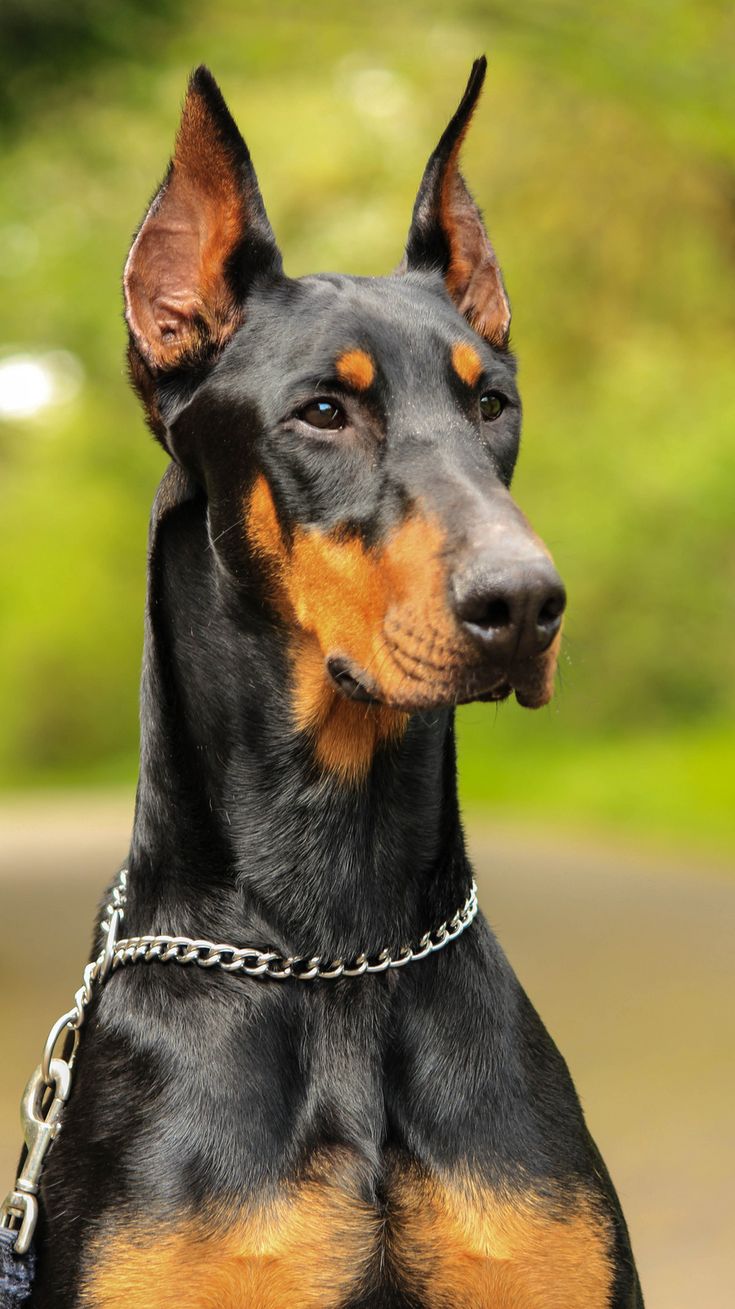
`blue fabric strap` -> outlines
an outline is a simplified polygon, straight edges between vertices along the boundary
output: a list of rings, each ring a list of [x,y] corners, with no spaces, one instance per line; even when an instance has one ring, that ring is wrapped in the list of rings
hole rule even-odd
[[[7,1228],[0,1228],[0,1309],[15,1309],[27,1303],[30,1296],[34,1269],[34,1256],[32,1247],[25,1256],[16,1256],[14,1252],[15,1232]]]

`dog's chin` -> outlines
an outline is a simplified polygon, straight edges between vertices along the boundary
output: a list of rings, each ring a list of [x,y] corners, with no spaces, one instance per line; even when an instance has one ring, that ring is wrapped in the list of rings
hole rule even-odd
[[[518,704],[523,707],[529,709],[536,709],[541,708],[548,704],[554,692],[545,690],[541,691],[533,689],[525,689],[518,687],[515,690],[515,697]]]

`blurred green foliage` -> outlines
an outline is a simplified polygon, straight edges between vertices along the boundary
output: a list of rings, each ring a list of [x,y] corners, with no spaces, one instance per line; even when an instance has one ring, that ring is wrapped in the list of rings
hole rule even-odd
[[[257,2],[77,4],[58,11],[45,0],[15,0],[0,12],[2,160],[0,211],[1,355],[64,350],[84,369],[77,395],[30,418],[0,422],[0,533],[4,571],[0,603],[0,778],[6,784],[129,776],[134,768],[147,512],[165,458],[147,436],[124,376],[119,277],[131,234],[168,159],[187,73],[200,60],[210,64],[251,146],[270,213],[292,275],[330,267],[362,273],[386,272],[397,263],[422,165],[458,98],[472,57],[487,50],[491,76],[465,151],[465,172],[484,209],[510,288],[526,415],[516,495],[553,551],[571,593],[559,696],[540,716],[476,706],[463,717],[463,776],[468,800],[529,817],[610,823],[705,841],[735,844],[729,761],[735,733],[731,604],[735,585],[734,298],[735,111],[731,63],[734,11],[712,0],[625,0],[606,8],[571,0],[463,0],[451,5],[376,2],[359,10],[326,0],[308,6]]]
[[[0,119],[16,128],[38,104],[47,106],[60,90],[62,99],[69,84],[105,61],[115,61],[126,56],[143,55],[155,39],[165,39],[176,10],[175,0],[116,0],[113,6],[94,0],[74,0],[61,6],[54,0],[4,0],[0,15]]]

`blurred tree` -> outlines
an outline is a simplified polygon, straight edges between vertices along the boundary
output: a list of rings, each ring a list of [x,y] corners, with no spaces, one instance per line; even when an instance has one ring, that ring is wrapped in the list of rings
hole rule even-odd
[[[174,18],[181,22],[183,5],[172,0],[116,0],[113,5],[94,0],[71,0],[63,5],[51,0],[4,0],[0,10],[0,122],[18,127],[37,106],[50,99],[57,99],[67,85],[82,76],[89,68],[148,50],[166,32]]]
[[[43,0],[8,0],[0,13],[0,116],[5,123],[0,204],[0,291],[5,305],[0,356],[63,351],[83,381],[72,399],[0,422],[0,543],[5,561],[0,599],[0,779],[129,775],[134,766],[146,516],[163,457],[147,437],[124,378],[119,278],[130,236],[170,152],[187,71],[202,59],[212,66],[248,139],[291,275],[331,266],[366,274],[387,271],[398,259],[421,167],[461,89],[472,56],[487,48],[491,78],[466,148],[466,173],[485,210],[510,286],[526,414],[517,496],[554,551],[571,593],[561,692],[550,712],[533,718],[514,707],[468,715],[463,768],[472,795],[516,800],[530,812],[584,812],[735,833],[735,815],[722,787],[723,751],[735,738],[731,632],[735,576],[733,427],[735,120],[731,55],[735,10],[711,0],[622,0],[611,9],[569,0],[461,0],[454,4],[376,1],[360,15],[334,0],[313,3],[217,0],[200,10],[159,0],[54,7]],[[507,761],[522,746],[523,774]]]

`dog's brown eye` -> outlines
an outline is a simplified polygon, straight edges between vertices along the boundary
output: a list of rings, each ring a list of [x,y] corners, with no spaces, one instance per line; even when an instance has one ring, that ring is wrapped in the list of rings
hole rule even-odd
[[[496,391],[490,391],[482,394],[480,398],[480,408],[483,419],[487,421],[492,421],[498,418],[504,410],[506,402],[504,397]]]
[[[333,401],[325,400],[315,400],[310,402],[298,411],[298,417],[309,425],[322,430],[329,430],[333,431],[340,430],[346,426],[347,419],[343,409]]]

